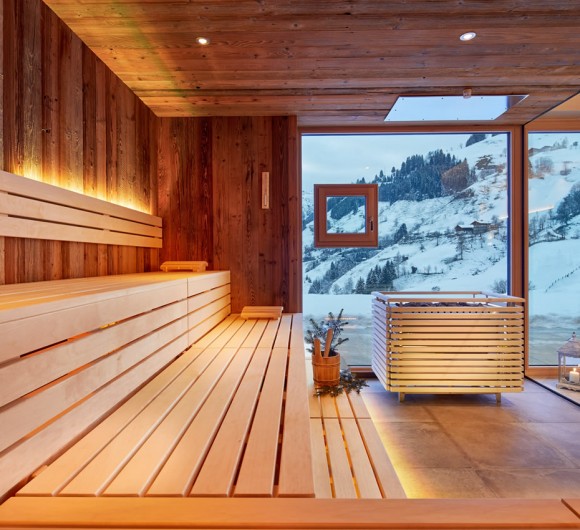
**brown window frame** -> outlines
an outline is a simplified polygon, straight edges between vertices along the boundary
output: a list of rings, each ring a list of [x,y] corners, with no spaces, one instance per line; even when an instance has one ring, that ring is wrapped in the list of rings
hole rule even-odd
[[[330,248],[347,247],[378,247],[378,184],[315,184],[314,189],[314,247]],[[327,198],[338,196],[364,196],[366,203],[365,233],[342,233],[336,234],[327,232]]]

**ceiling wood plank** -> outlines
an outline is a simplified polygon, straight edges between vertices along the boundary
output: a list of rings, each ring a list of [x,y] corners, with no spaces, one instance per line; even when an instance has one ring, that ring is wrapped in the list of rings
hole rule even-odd
[[[399,95],[457,95],[467,86],[476,94],[530,94],[527,98],[494,123],[525,124],[580,90],[580,0],[469,0],[355,0],[215,0],[206,3],[183,0],[43,0],[157,116],[298,115],[299,123],[345,125],[357,123],[383,125],[383,118]],[[477,31],[476,40],[464,43],[457,38],[465,30]],[[210,45],[204,48],[195,43],[195,36],[209,36]]]

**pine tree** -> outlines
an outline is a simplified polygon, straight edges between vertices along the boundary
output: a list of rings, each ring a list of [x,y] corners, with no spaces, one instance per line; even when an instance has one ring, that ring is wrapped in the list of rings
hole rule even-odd
[[[361,277],[359,277],[354,290],[355,294],[365,294],[366,292],[364,279]]]
[[[309,289],[309,294],[320,294],[321,292],[321,287],[322,289],[321,283],[319,279],[315,279],[312,283]]]

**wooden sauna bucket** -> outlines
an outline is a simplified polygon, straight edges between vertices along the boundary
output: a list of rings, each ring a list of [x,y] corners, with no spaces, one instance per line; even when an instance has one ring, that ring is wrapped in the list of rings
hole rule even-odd
[[[334,386],[339,384],[340,380],[340,353],[334,356],[324,357],[315,354],[312,358],[314,383],[318,386]]]

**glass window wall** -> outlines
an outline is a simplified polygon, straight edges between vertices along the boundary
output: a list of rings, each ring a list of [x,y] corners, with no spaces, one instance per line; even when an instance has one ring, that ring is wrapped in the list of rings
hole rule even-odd
[[[442,134],[306,135],[302,136],[303,310],[305,319],[321,320],[330,310],[336,315],[342,308],[348,321],[343,333],[351,339],[342,346],[341,353],[349,365],[369,365],[371,356],[371,291],[442,291],[475,290],[507,292],[508,248],[508,201],[509,137],[507,133]],[[314,227],[313,188],[315,184],[349,184],[354,183],[376,183],[379,195],[378,229],[379,248],[315,248],[314,243]],[[336,231],[347,230],[352,211],[338,204],[329,211]]]

